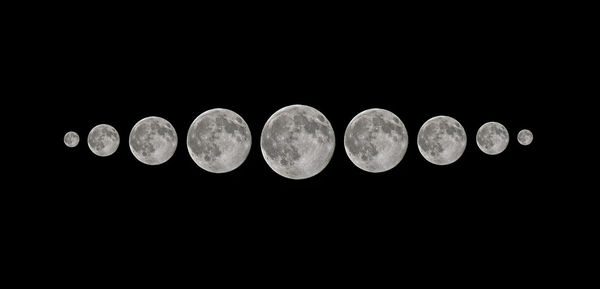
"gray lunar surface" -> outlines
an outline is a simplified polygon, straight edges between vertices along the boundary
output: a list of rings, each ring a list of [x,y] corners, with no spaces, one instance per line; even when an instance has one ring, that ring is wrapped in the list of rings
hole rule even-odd
[[[481,151],[487,154],[492,155],[496,155],[502,152],[507,148],[509,141],[509,134],[507,129],[501,124],[497,122],[487,122],[479,128],[476,136],[476,140],[477,144]]]
[[[231,171],[240,166],[246,159],[249,153],[251,146],[251,135],[250,130],[246,122],[236,113],[230,110],[218,108],[212,109],[201,114],[195,119],[188,130],[187,139],[188,152],[195,163],[203,169],[210,172],[217,173],[223,173]]]
[[[64,142],[66,146],[72,148],[77,146],[80,140],[80,139],[79,135],[76,132],[70,131],[66,133],[64,137]]]
[[[406,152],[408,144],[408,137],[406,129],[401,120],[391,112],[383,109],[370,109],[360,113],[351,120],[345,132],[344,139],[344,144],[346,152],[351,161],[358,167],[363,170],[374,173],[383,172],[391,169],[397,165],[403,158]]]
[[[175,129],[168,121],[160,117],[152,116],[138,121],[134,126],[129,137],[129,143],[130,149],[136,159],[145,164],[150,165],[158,165],[166,162],[172,157],[177,147],[178,139]]]
[[[526,129],[523,129],[518,133],[517,138],[518,142],[522,145],[526,145],[524,146],[531,144],[533,140],[533,135],[531,131]]]
[[[465,130],[457,120],[451,117],[445,116],[436,116],[426,121],[419,130],[417,143],[420,152],[425,159],[430,162],[437,165],[447,165],[455,162],[461,157],[466,147],[467,139]]]
[[[322,113],[312,107],[304,105],[292,105],[282,108],[273,114],[264,125],[261,135],[261,149],[264,159],[271,169],[280,175],[292,179],[304,179],[312,177],[322,171],[328,164],[333,154],[335,147],[335,138],[333,129],[330,123]]]
[[[116,129],[109,125],[105,124],[101,124],[94,127],[90,132],[87,139],[88,145],[91,151],[96,155],[104,157],[112,155],[118,148],[120,143],[120,137]]]

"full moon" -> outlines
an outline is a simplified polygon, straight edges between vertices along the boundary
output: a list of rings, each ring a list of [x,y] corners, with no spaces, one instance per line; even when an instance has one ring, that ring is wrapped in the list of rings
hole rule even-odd
[[[375,173],[389,170],[396,166],[403,158],[407,149],[408,141],[408,137],[406,129],[403,123],[396,115],[389,111],[382,109],[370,109],[360,113],[352,119],[345,132],[344,140],[344,144],[346,152],[351,161],[358,167],[366,171]]]
[[[262,131],[261,138],[261,148],[263,156],[269,167],[281,176],[292,179],[306,179],[319,173],[327,166],[333,154],[335,146],[335,138],[333,129],[330,123],[322,113],[312,107],[304,105],[292,105],[283,108],[274,113],[267,121]]]
[[[478,146],[481,150],[483,152],[490,155],[497,155],[505,150],[509,142],[509,134],[506,128],[501,124],[497,122],[488,122],[481,126],[478,131],[476,137],[476,141]]]
[[[160,117],[151,116],[141,120],[134,125],[129,137],[129,143],[131,151],[136,158],[141,162],[148,165],[158,165],[164,163],[172,157],[176,149],[178,141],[177,135],[173,126],[166,120]]]
[[[119,146],[120,142],[120,138],[118,133],[116,129],[109,125],[105,124],[101,124],[94,127],[90,132],[87,139],[88,145],[91,151],[98,156],[104,157],[112,155],[116,151]]]
[[[531,143],[533,139],[533,135],[531,131],[526,129],[522,129],[518,134],[517,139],[520,144],[525,146],[531,144]]]
[[[64,137],[64,142],[66,146],[72,148],[77,146],[80,140],[79,136],[76,132],[70,131],[66,133]]]
[[[187,143],[188,151],[191,157],[198,166],[207,171],[215,173],[223,173],[231,171],[237,168],[244,162],[248,155],[251,145],[251,135],[249,127],[243,119],[236,113],[230,110],[218,108],[207,111],[199,115],[193,122],[188,131],[187,138]]]
[[[464,129],[460,123],[452,117],[444,116],[437,116],[426,121],[420,129],[418,135],[418,147],[420,152],[425,159],[430,162],[437,165],[448,165],[458,160],[462,155],[465,149],[467,140],[466,134]]]

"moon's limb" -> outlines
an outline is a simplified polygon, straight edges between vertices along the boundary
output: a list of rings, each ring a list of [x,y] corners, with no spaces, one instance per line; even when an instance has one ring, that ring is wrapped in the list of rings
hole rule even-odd
[[[120,137],[116,129],[109,125],[105,124],[101,124],[94,127],[90,132],[87,139],[88,145],[91,151],[95,154],[99,156],[104,157],[112,155],[118,148],[120,143]]]
[[[64,139],[63,139],[66,146],[72,148],[77,146],[80,140],[80,139],[79,135],[76,132],[70,131],[65,134]]]
[[[518,142],[522,145],[526,146],[532,143],[533,139],[533,135],[531,131],[527,129],[523,129],[518,133],[517,138]]]
[[[250,130],[246,122],[236,113],[230,110],[218,108],[209,110],[199,115],[193,122],[188,130],[187,141],[188,152],[195,163],[203,169],[210,172],[217,173],[223,173],[231,171],[240,166],[246,159],[249,153],[251,145],[251,135]]]
[[[366,171],[375,173],[382,172],[389,170],[396,166],[404,157],[408,144],[408,137],[405,126],[399,118],[391,112],[383,109],[369,109],[360,113],[351,120],[346,129],[344,137],[344,144],[346,152],[351,161],[358,167]]]
[[[169,160],[175,152],[177,146],[178,140],[176,132],[173,126],[166,120],[160,117],[152,116],[138,121],[133,127],[129,137],[129,143],[130,149],[135,158],[144,164],[153,165],[159,165]]]
[[[446,165],[456,162],[462,155],[466,147],[467,138],[465,130],[459,122],[452,117],[444,116],[436,116],[426,121],[420,129],[418,135],[418,139],[417,143],[420,152],[425,159],[430,162],[437,165]]]
[[[508,145],[509,141],[509,134],[507,129],[501,124],[497,122],[487,122],[479,128],[476,136],[476,140],[477,144],[481,151],[487,154],[492,155],[496,155],[504,151]]]
[[[283,108],[274,113],[264,125],[261,135],[261,149],[263,156],[269,167],[281,176],[292,179],[305,179],[316,175],[326,167],[332,157],[335,146],[335,137],[333,129],[326,117],[319,111],[309,106],[303,105],[292,105]]]

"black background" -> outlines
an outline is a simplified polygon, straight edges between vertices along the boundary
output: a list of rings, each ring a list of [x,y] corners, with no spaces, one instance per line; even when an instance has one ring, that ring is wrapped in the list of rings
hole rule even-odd
[[[363,250],[385,255],[453,256],[450,260],[520,260],[527,264],[543,257],[546,230],[551,226],[550,193],[540,190],[540,152],[547,140],[539,119],[556,86],[552,76],[553,28],[550,23],[528,14],[487,13],[476,14],[409,14],[364,17],[354,13],[342,19],[324,16],[288,18],[283,14],[274,19],[256,17],[235,21],[231,18],[173,17],[166,20],[156,15],[139,18],[98,16],[54,19],[49,27],[39,27],[39,73],[48,79],[40,84],[47,93],[47,104],[55,105],[52,138],[48,140],[59,160],[52,170],[55,189],[39,198],[47,204],[49,234],[82,251],[101,243],[95,254],[111,254],[113,248],[143,252],[145,247],[163,246],[176,250],[218,250],[237,255],[276,251],[311,252],[314,248],[342,255]],[[336,135],[336,148],[329,165],[319,174],[307,180],[288,180],[273,172],[263,159],[258,142],[264,122],[277,110],[290,104],[306,104],[319,110],[330,120]],[[213,174],[202,170],[190,158],[185,145],[188,126],[201,112],[218,107],[230,109],[241,115],[250,126],[253,143],[248,159],[237,169],[227,174]],[[392,170],[378,174],[367,173],[354,166],[345,153],[342,140],[345,127],[356,114],[370,108],[385,108],[400,117],[409,132],[409,147],[403,160]],[[465,127],[468,139],[465,154],[454,164],[440,167],[427,162],[419,153],[416,143],[417,131],[426,120],[437,115],[453,116]],[[163,117],[173,124],[180,140],[173,158],[160,166],[148,166],[134,159],[126,141],[133,126],[138,120],[151,115]],[[508,148],[498,156],[489,156],[481,152],[474,141],[477,129],[488,120],[505,124],[511,136]],[[116,127],[123,141],[114,155],[103,158],[95,156],[85,143],[89,129],[102,122]],[[531,146],[520,146],[515,138],[519,130],[529,128],[535,136]],[[70,130],[78,132],[82,140],[76,148],[66,148],[62,136]]]

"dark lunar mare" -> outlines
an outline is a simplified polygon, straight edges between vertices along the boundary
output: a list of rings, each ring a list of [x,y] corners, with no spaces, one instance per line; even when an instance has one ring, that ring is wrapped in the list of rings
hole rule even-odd
[[[282,114],[277,116],[271,123],[269,127],[264,128],[270,132],[262,135],[266,136],[261,138],[261,145],[266,154],[273,160],[280,158],[281,165],[288,166],[293,165],[295,161],[299,160],[301,156],[296,147],[290,144],[297,140],[299,131],[298,129],[294,130],[291,125],[295,121],[286,114]],[[277,141],[281,136],[283,141]]]
[[[439,142],[439,137],[435,132],[439,131],[437,125],[433,122],[426,125],[424,130],[422,134],[419,134],[418,139],[418,143],[421,148],[430,148],[429,152],[432,156],[437,157],[442,151],[443,153],[443,148]],[[430,137],[433,136],[433,139]]]
[[[215,121],[209,117],[206,117],[199,121],[192,130],[188,133],[188,145],[192,151],[195,155],[200,156],[204,154],[204,161],[212,161],[222,153],[219,148],[214,142],[214,140],[217,139],[216,133],[220,130],[215,126]],[[204,141],[200,136],[204,136],[205,135],[209,135],[208,140]]]
[[[150,130],[152,126],[147,123],[148,122],[143,122],[136,127],[133,132],[130,136],[130,144],[134,150],[141,153],[145,157],[153,153],[155,150],[154,146],[148,141],[150,137]],[[154,121],[151,123],[156,124]]]
[[[188,146],[193,153],[197,156],[203,156],[203,159],[208,162],[212,162],[222,155],[222,151],[221,150],[216,142],[220,137],[222,133],[230,134],[235,136],[238,142],[243,143],[247,141],[249,137],[249,133],[241,117],[235,117],[235,120],[230,120],[225,113],[213,112],[209,112],[209,114],[205,116],[192,127],[188,133]]]
[[[477,143],[487,149],[491,149],[494,145],[494,141],[493,136],[496,135],[500,135],[504,139],[508,139],[508,133],[501,125],[497,124],[493,124],[489,125],[484,125],[481,130],[477,135]]]
[[[101,141],[105,136],[108,137],[113,140],[116,141],[118,137],[118,134],[114,131],[108,127],[104,126],[101,126],[101,127],[94,129],[88,138],[88,142],[94,149],[99,150],[103,150],[105,146],[105,144]]]
[[[489,126],[485,126],[477,136],[477,142],[482,146],[487,149],[491,148],[494,144],[492,139],[492,135],[490,133]]]
[[[300,133],[304,131],[318,139],[322,143],[329,143],[331,139],[331,133],[328,126],[318,121],[325,122],[326,118],[319,112],[316,117],[319,121],[311,119],[306,111],[296,108],[292,108],[289,112],[281,113],[275,116],[269,127],[264,128],[261,140],[261,145],[267,156],[274,160],[279,159],[280,164],[284,166],[292,166],[299,160],[301,156],[297,148],[293,144],[298,138]],[[319,130],[322,139],[316,134]],[[278,138],[284,138],[280,142]],[[265,130],[271,133],[264,133]]]
[[[100,129],[96,129],[92,131],[92,132],[88,137],[88,144],[92,147],[97,150],[101,150],[105,147],[104,146],[103,142],[100,141],[100,137],[102,136],[103,132],[100,131]]]
[[[369,131],[369,123],[368,119],[364,118],[359,118],[351,127],[345,138],[345,145],[351,153],[356,156],[360,155],[362,152],[361,160],[366,161],[371,160],[378,152],[376,147],[371,142],[375,139],[374,132]],[[365,140],[363,141],[360,140],[360,136],[365,136]]]

